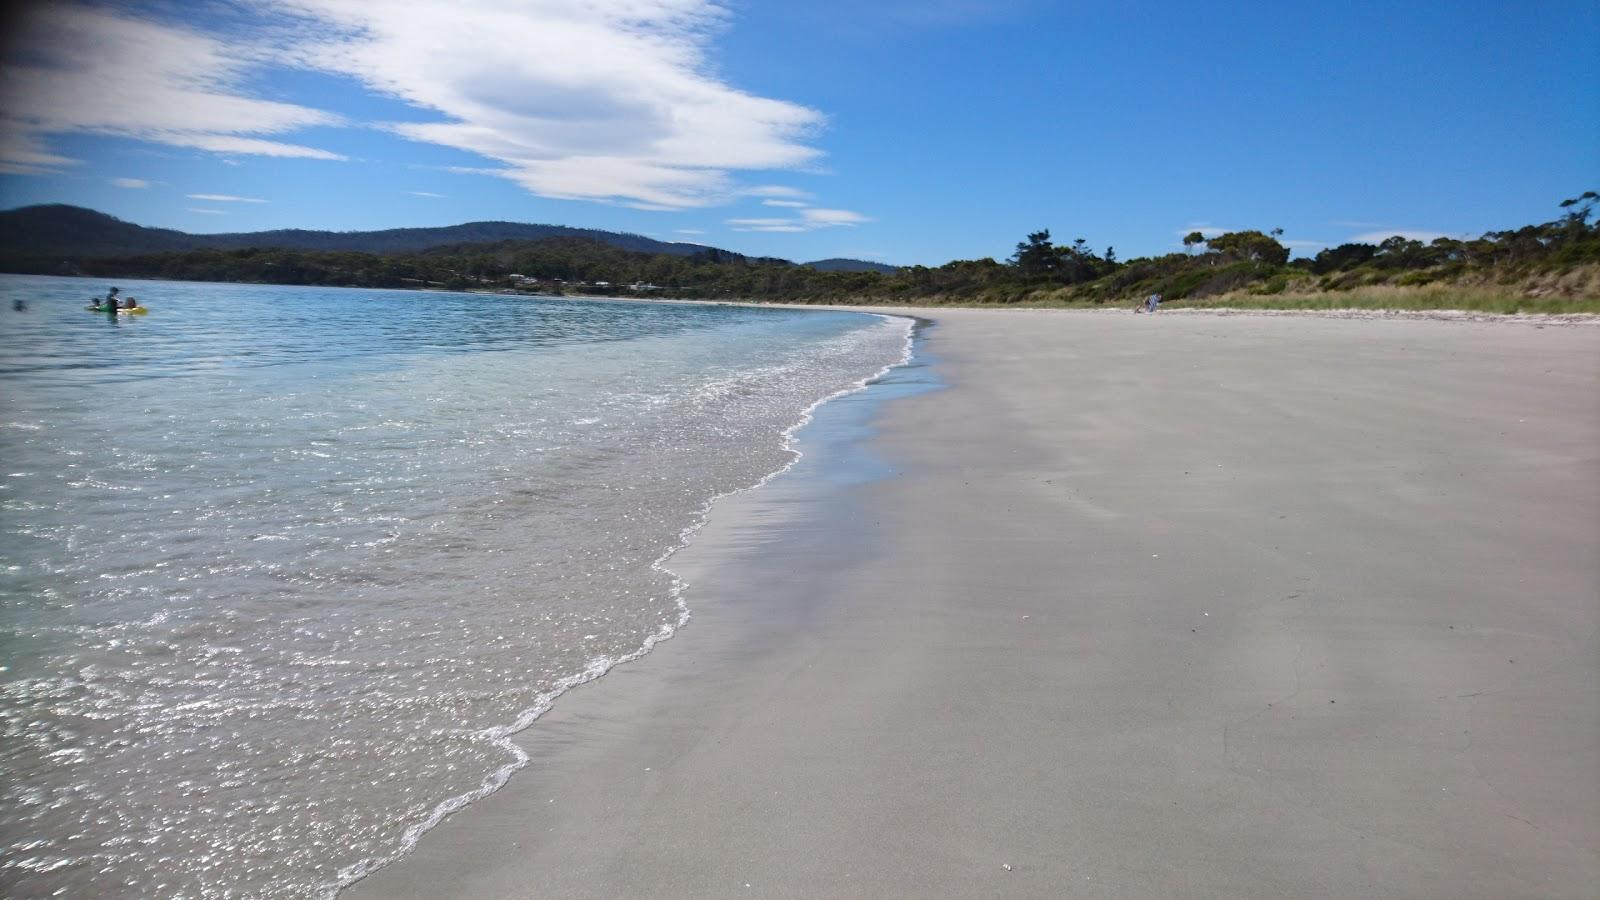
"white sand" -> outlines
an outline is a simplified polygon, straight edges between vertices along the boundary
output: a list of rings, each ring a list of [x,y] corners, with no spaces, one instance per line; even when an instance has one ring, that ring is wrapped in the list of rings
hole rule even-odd
[[[813,455],[788,478],[719,505],[706,531],[672,563],[691,579],[692,625],[649,656],[569,695],[521,737],[534,760],[507,788],[437,827],[414,854],[356,886],[356,896],[1542,896],[1595,897],[1600,866],[1600,329],[1426,321],[1283,317],[1131,316],[939,310],[924,350],[949,388],[887,404],[868,448],[895,473],[866,487],[829,483],[827,461]]]

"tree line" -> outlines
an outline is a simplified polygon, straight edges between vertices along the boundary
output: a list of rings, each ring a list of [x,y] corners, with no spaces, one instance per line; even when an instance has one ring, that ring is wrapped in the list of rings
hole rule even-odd
[[[183,280],[392,288],[486,289],[538,293],[580,292],[700,299],[744,299],[794,302],[983,303],[1055,302],[1088,305],[1122,302],[1158,292],[1170,300],[1202,298],[1232,292],[1336,291],[1369,285],[1449,283],[1468,278],[1508,284],[1536,273],[1568,270],[1600,263],[1600,225],[1592,215],[1600,196],[1591,190],[1561,203],[1562,215],[1551,221],[1465,240],[1444,237],[1425,242],[1397,235],[1377,243],[1345,243],[1292,261],[1279,231],[1245,230],[1210,236],[1195,232],[1185,236],[1181,252],[1122,260],[1111,247],[1096,252],[1084,238],[1057,245],[1047,228],[1028,234],[1009,259],[956,260],[937,267],[907,266],[890,273],[823,271],[778,259],[749,257],[712,249],[686,256],[638,252],[587,239],[567,237],[468,244],[401,253],[275,249],[204,249],[96,259],[0,254],[0,268],[13,272]]]

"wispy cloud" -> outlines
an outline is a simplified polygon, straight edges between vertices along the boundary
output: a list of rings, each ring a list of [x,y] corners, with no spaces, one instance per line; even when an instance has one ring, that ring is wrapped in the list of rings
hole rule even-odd
[[[459,149],[498,161],[490,171],[545,197],[607,201],[676,209],[719,203],[739,194],[735,172],[795,168],[814,162],[821,153],[806,142],[823,121],[822,114],[805,106],[744,92],[718,79],[707,56],[710,39],[727,15],[713,0],[551,0],[513,4],[502,0],[414,0],[402,6],[358,0],[291,0],[284,6],[307,26],[283,51],[292,63],[355,78],[370,89],[439,115],[438,121],[390,123],[386,128],[410,139]]]
[[[1198,230],[1206,240],[1232,231],[1236,229],[1217,227],[1207,222],[1194,222],[1187,226],[1175,230],[1174,234],[1183,237]]]
[[[763,205],[771,207],[790,208],[804,208],[810,206],[806,202],[794,200],[770,199],[762,200]]]
[[[185,195],[188,199],[218,202],[232,202],[259,204],[268,203],[266,199],[222,194],[195,193]]]
[[[686,235],[703,235],[707,233],[703,230],[695,229],[677,229],[675,233]]]
[[[795,219],[773,218],[734,218],[725,221],[736,231],[789,232],[798,232],[807,230],[799,220]]]
[[[772,197],[798,199],[810,199],[811,195],[807,192],[792,187],[779,185],[761,185],[747,188],[742,191],[744,195],[755,197]]]
[[[126,137],[220,153],[331,159],[343,158],[331,151],[266,138],[314,126],[339,124],[339,117],[317,109],[249,96],[244,87],[256,55],[181,25],[158,22],[107,7],[58,3],[28,5],[24,13],[9,23],[0,98],[0,163],[29,174],[44,174],[78,162],[50,151],[45,142],[50,136],[82,133]]]
[[[182,6],[162,2],[134,5],[71,1],[31,5],[9,25],[0,64],[0,171],[28,174],[54,173],[79,162],[49,146],[57,136],[84,134],[129,138],[222,155],[345,160],[346,156],[292,137],[315,127],[367,124],[411,140],[463,150],[485,160],[452,170],[505,178],[540,196],[614,203],[642,209],[675,210],[723,203],[747,196],[803,201],[810,195],[782,185],[746,185],[750,172],[815,171],[822,156],[813,139],[826,122],[821,111],[742,90],[718,74],[711,43],[731,16],[722,0],[413,0],[403,6],[359,0],[235,0],[215,5],[244,12],[228,19],[228,30],[204,31],[208,17],[162,18]],[[271,66],[341,75],[424,113],[424,121],[353,123],[330,111],[261,95],[254,85]]]
[[[147,180],[127,177],[117,177],[110,179],[111,184],[119,188],[134,189],[144,189],[149,187],[149,183]]]
[[[58,171],[64,167],[78,165],[81,161],[61,156],[50,151],[44,141],[39,135],[13,125],[4,114],[0,112],[0,170],[8,174],[27,175],[39,175]],[[0,103],[4,103],[9,92],[4,88],[6,78],[0,78]],[[4,110],[6,106],[0,105],[0,110]]]
[[[409,194],[420,197],[428,198],[441,199],[446,197],[446,195],[433,192],[411,190],[413,191],[408,191]]]
[[[38,175],[53,174],[60,170],[50,167],[33,165],[4,160],[0,160],[0,174],[19,175]],[[72,159],[73,164],[79,162]]]
[[[227,210],[205,208],[187,207],[186,211],[197,214],[212,215],[227,215]]]
[[[812,231],[825,228],[846,226],[853,227],[861,223],[873,221],[868,217],[855,211],[837,209],[808,208],[798,211],[798,216],[791,218],[738,218],[726,220],[734,231],[790,233]]]
[[[854,211],[839,209],[807,208],[801,214],[805,221],[818,227],[851,226],[872,221],[869,217]]]
[[[1355,220],[1332,220],[1328,224],[1339,227],[1370,229],[1377,229],[1385,227],[1383,222],[1375,222]]]

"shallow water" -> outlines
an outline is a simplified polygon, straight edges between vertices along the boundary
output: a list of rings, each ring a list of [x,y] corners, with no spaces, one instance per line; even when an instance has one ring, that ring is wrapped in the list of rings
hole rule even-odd
[[[658,565],[716,496],[754,484],[791,461],[786,435],[814,404],[904,359],[910,323],[847,313],[335,289],[169,283],[122,284],[152,309],[139,319],[85,312],[84,299],[105,285],[80,279],[0,277],[0,665],[0,776],[0,888],[8,895],[302,896],[326,892],[397,853],[443,812],[495,786],[520,762],[505,735],[537,715],[559,691],[645,649],[684,618],[673,576]]]

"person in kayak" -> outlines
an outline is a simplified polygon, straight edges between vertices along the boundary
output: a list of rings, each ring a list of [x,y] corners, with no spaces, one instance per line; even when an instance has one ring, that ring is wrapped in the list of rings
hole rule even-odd
[[[114,310],[118,308],[119,302],[118,298],[119,288],[111,286],[105,298],[96,301],[97,308],[103,310]]]

